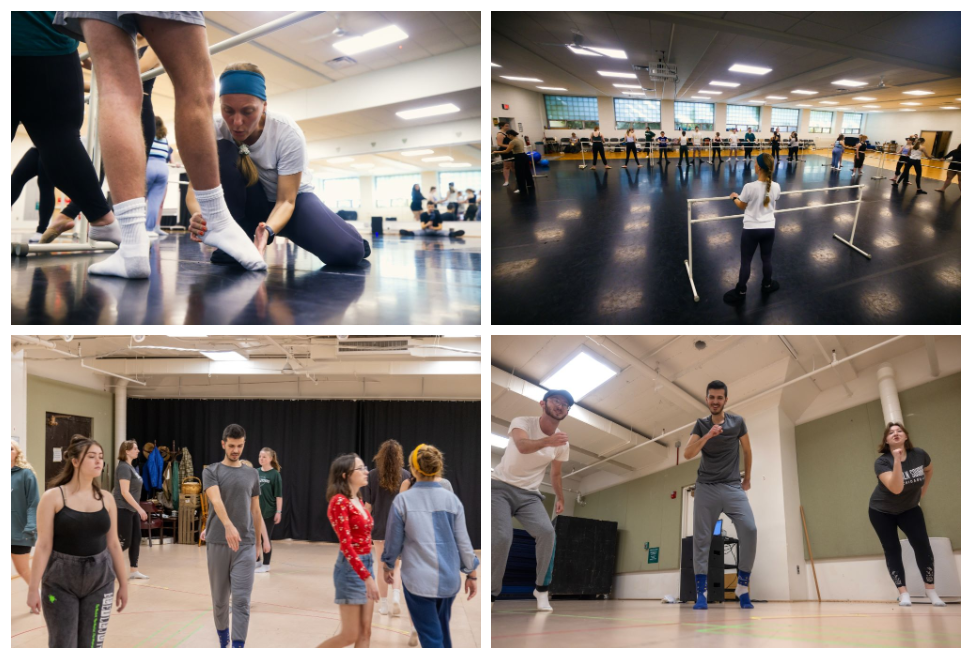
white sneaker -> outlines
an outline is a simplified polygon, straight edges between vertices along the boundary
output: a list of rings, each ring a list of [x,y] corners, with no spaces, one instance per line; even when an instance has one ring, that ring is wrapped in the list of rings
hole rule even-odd
[[[419,641],[417,632],[413,628],[409,636],[408,645],[411,646],[417,646]]]
[[[537,589],[532,592],[537,601],[537,610],[540,611],[549,612],[553,610],[549,603],[548,596],[548,591],[540,592]]]
[[[268,565],[262,564],[261,566],[256,568],[253,573],[266,573],[270,572],[270,566]]]
[[[513,192],[517,194],[518,193],[520,193],[520,190],[517,189]]]
[[[389,611],[387,602],[386,598],[381,598],[378,605],[378,610],[379,614],[384,615],[388,615]]]
[[[509,184],[509,182],[504,182],[502,186],[508,186]]]
[[[129,580],[142,580],[142,579],[146,580],[150,578],[150,577],[140,572],[134,572],[129,575]]]
[[[28,242],[31,243],[39,243],[40,240],[43,234],[39,232],[35,232],[28,238]]]
[[[399,594],[395,589],[393,599],[391,605],[391,609],[390,615],[394,617],[401,615],[401,608]]]

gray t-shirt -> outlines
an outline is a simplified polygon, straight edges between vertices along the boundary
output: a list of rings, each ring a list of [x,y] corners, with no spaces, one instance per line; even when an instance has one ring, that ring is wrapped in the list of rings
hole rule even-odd
[[[879,479],[870,499],[870,508],[880,512],[896,515],[918,506],[921,498],[921,489],[925,482],[924,468],[931,463],[931,459],[925,451],[916,447],[909,451],[901,465],[903,477],[903,491],[899,494],[893,494]],[[874,466],[876,477],[883,473],[889,473],[893,471],[894,465],[894,458],[890,453],[881,455],[875,462]]]
[[[143,483],[142,478],[134,468],[128,462],[119,462],[116,470],[113,494],[118,508],[123,510],[138,511],[138,507],[132,507],[122,496],[120,483],[121,479],[130,481],[129,492],[136,502],[140,500]]]
[[[740,448],[740,438],[747,433],[746,424],[741,416],[729,413],[724,413],[723,431],[720,435],[709,440],[701,451],[701,460],[698,471],[697,483],[723,483],[734,484],[743,481],[739,470]],[[708,416],[697,420],[692,432],[702,438],[713,426],[712,417]]]
[[[219,487],[221,498],[229,518],[240,534],[240,545],[255,545],[255,532],[251,511],[251,500],[260,496],[259,476],[256,469],[243,465],[239,467],[230,467],[220,462],[209,466],[202,471],[203,491],[215,486]],[[224,526],[214,509],[210,509],[205,538],[207,543],[227,544]]]

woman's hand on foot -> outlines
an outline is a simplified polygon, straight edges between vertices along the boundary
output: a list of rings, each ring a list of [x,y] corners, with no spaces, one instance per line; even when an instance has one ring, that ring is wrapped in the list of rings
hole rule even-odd
[[[265,221],[258,224],[253,241],[261,256],[265,259],[265,251],[267,247],[269,235]]]
[[[202,213],[196,213],[191,216],[189,228],[191,239],[196,242],[202,242],[202,238],[208,229],[205,221],[201,214]]]

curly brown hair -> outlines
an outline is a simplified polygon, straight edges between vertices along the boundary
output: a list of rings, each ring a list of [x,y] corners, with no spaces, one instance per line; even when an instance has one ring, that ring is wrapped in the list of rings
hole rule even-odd
[[[404,459],[402,446],[395,440],[387,440],[381,444],[377,454],[373,459],[376,464],[381,487],[391,492],[399,492],[402,476],[401,471],[403,467]]]

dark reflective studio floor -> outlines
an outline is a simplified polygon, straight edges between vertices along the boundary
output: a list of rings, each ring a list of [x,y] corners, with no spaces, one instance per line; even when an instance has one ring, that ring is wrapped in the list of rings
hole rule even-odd
[[[533,196],[514,195],[515,181],[503,188],[501,174],[492,173],[492,320],[499,324],[961,324],[961,192],[954,183],[944,195],[935,191],[943,182],[922,178],[927,195],[916,195],[915,185],[892,187],[889,180],[872,180],[870,176],[892,174],[869,166],[853,181],[848,160],[840,173],[822,165],[830,158],[810,155],[799,163],[788,164],[782,156],[774,176],[783,191],[866,184],[854,243],[873,257],[869,260],[833,238],[833,232],[849,239],[857,204],[778,214],[773,256],[774,275],[782,289],[766,297],[760,297],[761,271],[759,253],[754,257],[747,301],[737,308],[724,303],[721,296],[736,284],[739,270],[742,218],[693,225],[694,278],[701,301],[694,302],[684,262],[687,258],[687,198],[726,196],[756,178],[752,167],[736,161],[684,170],[672,162],[621,170],[622,159],[610,155],[611,170],[578,170],[576,161],[552,161]],[[782,196],[779,208],[845,201],[857,198],[857,189]],[[694,205],[694,218],[740,214],[729,200]]]
[[[78,255],[32,255],[22,258],[12,257],[12,324],[104,324],[113,325],[167,324],[236,325],[279,324],[391,324],[395,325],[480,324],[481,257],[479,240],[406,239],[390,236],[371,240],[373,251],[362,268],[324,267],[318,259],[282,239],[267,248],[268,273],[249,273],[240,267],[209,264],[211,249],[191,241],[185,233],[174,233],[151,247],[152,271],[150,279],[133,281],[110,277],[87,275],[89,265],[109,256],[105,253]]]

